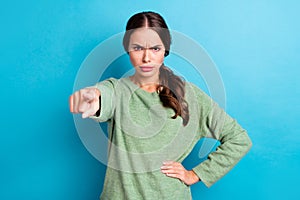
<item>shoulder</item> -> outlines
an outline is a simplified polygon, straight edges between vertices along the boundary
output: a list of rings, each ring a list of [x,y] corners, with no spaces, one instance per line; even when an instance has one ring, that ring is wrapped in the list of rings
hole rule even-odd
[[[112,77],[107,79],[106,79],[99,82],[96,84],[105,84],[103,85],[107,84],[106,85],[110,84],[113,85],[118,84],[116,83],[120,80]]]
[[[188,96],[192,96],[197,98],[198,99],[207,100],[211,101],[211,97],[208,97],[210,96],[206,94],[203,90],[193,83],[189,82],[186,82],[186,86],[185,87],[186,91],[186,95]]]
[[[118,93],[123,93],[121,94],[127,93],[135,90],[134,86],[135,87],[131,82],[129,78],[130,77],[124,77],[119,79],[115,78],[112,77],[99,82],[96,85],[97,88],[101,91],[100,89],[105,90],[107,90]]]
[[[185,98],[188,104],[191,109],[189,110],[197,110],[206,113],[210,111],[214,103],[214,102],[210,96],[206,94],[203,90],[196,85],[192,83],[188,82],[186,82],[186,91]]]
[[[97,83],[96,84],[97,87],[101,87],[105,86],[103,87],[117,88],[124,80],[124,78],[119,79],[112,77],[101,81]]]

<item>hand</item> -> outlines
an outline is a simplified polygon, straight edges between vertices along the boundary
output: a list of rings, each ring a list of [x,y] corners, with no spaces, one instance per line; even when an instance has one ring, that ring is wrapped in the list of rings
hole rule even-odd
[[[99,103],[100,91],[96,88],[85,88],[76,92],[70,96],[69,100],[70,112],[75,113],[82,113],[82,118],[87,118],[87,117],[95,115],[95,113],[99,110],[100,106]]]
[[[191,185],[201,180],[199,178],[194,172],[193,170],[189,171],[184,168],[181,163],[170,161],[166,162],[164,162],[161,168],[162,174],[163,172],[166,176],[176,178],[180,180],[186,184],[187,185]]]

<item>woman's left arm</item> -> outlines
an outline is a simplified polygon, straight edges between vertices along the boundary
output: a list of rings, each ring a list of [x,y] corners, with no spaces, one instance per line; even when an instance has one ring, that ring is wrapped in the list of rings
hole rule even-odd
[[[202,125],[202,133],[209,137],[219,140],[221,144],[218,147],[216,151],[208,155],[208,159],[196,166],[193,170],[205,185],[209,187],[222,177],[233,168],[242,157],[248,152],[252,145],[252,143],[246,131],[238,124],[236,120],[231,117],[213,101],[210,111],[204,121]]]
[[[196,98],[199,106],[199,139],[204,137],[213,138],[220,141],[220,145],[215,152],[209,154],[208,159],[198,165],[191,170],[186,170],[179,162],[165,162],[161,168],[163,173],[170,177],[177,178],[184,182],[185,184],[190,185],[195,183],[201,181],[208,187],[209,187],[231,170],[244,155],[248,152],[252,145],[252,143],[246,131],[216,103],[207,95],[196,87],[192,85],[195,92]]]
[[[170,177],[177,178],[179,179],[187,185],[191,185],[201,180],[207,187],[209,187],[218,180],[226,174],[229,170],[233,168],[236,163],[246,154],[251,147],[252,143],[245,130],[232,118],[223,111],[217,104],[213,103],[212,109],[204,120],[202,120],[201,127],[201,135],[219,140],[221,144],[214,153],[209,154],[208,159],[203,162],[191,170],[186,170],[182,164],[178,162],[168,161],[170,162],[164,162],[161,168],[162,173]]]
[[[189,104],[194,103],[198,104],[199,128],[199,139],[204,137],[213,138],[220,141],[220,145],[215,152],[209,154],[208,159],[198,165],[191,170],[186,170],[179,162],[165,162],[161,168],[162,173],[170,177],[177,178],[184,182],[186,185],[191,185],[201,180],[208,188],[221,178],[234,167],[241,158],[248,152],[252,145],[252,143],[246,131],[216,103],[207,95],[197,87],[191,84],[194,92],[191,99],[196,101],[190,101]]]

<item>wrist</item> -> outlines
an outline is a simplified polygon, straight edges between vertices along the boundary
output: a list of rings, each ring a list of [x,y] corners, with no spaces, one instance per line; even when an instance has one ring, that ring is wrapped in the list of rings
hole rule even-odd
[[[94,116],[99,117],[100,116],[101,104],[101,96],[99,96],[99,108],[94,115]]]
[[[200,181],[201,181],[197,174],[192,170],[189,171],[190,173],[194,183],[196,183]]]

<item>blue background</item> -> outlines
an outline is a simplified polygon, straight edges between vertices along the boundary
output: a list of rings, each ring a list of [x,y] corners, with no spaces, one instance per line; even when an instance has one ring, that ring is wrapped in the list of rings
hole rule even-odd
[[[0,54],[1,107],[0,184],[0,199],[98,199],[102,188],[105,166],[95,159],[85,148],[79,138],[74,125],[73,118],[68,109],[68,98],[72,91],[77,71],[85,58],[94,47],[109,37],[124,30],[127,18],[138,11],[151,10],[161,13],[165,18],[170,28],[184,33],[195,40],[205,48],[218,67],[225,85],[227,98],[226,111],[238,120],[241,125],[247,130],[253,142],[253,148],[233,170],[208,190],[201,182],[192,187],[193,199],[297,199],[300,175],[300,154],[299,105],[300,89],[299,85],[300,49],[300,3],[293,1],[190,1],[175,0],[171,1],[107,0],[59,0],[45,1],[29,0],[27,1],[2,1],[0,9],[0,43],[1,47]]]

